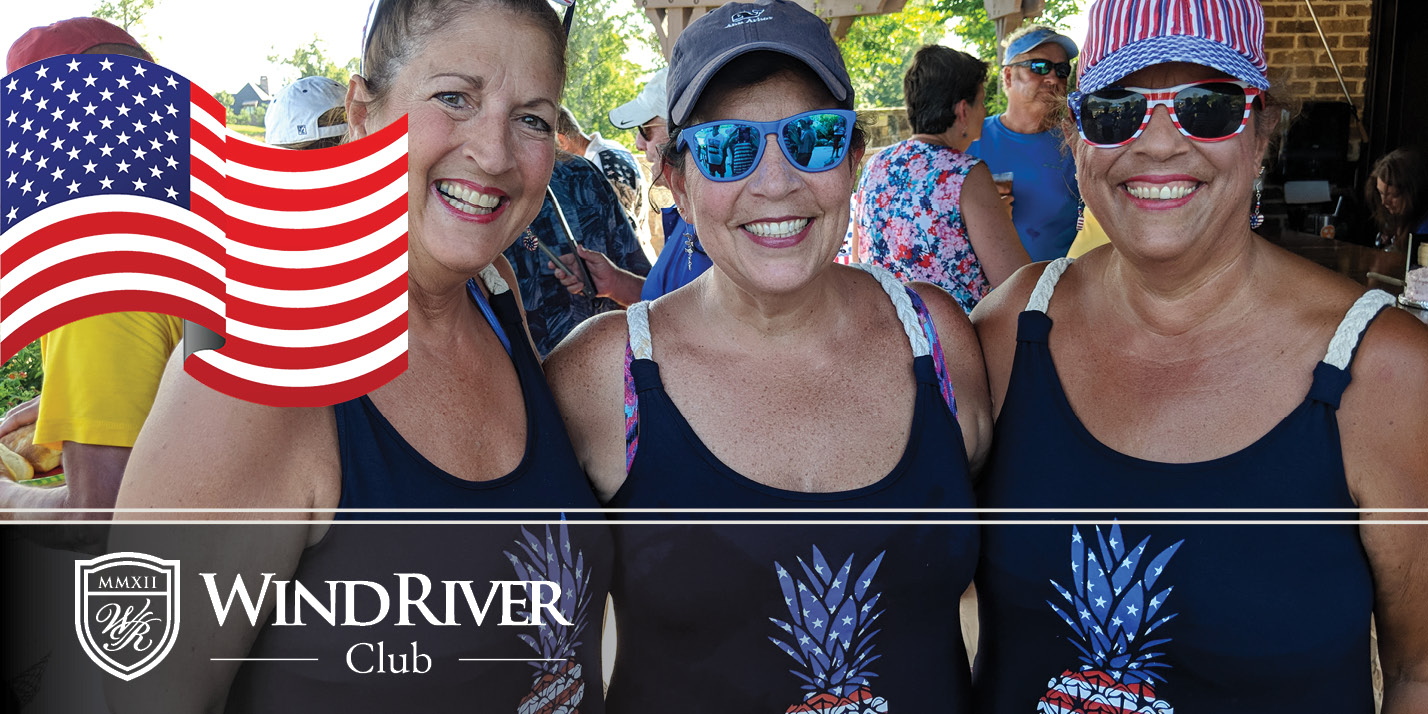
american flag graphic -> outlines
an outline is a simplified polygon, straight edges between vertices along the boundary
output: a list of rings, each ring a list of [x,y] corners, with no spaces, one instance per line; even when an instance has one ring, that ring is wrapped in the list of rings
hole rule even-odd
[[[225,108],[199,87],[160,65],[115,55],[68,55],[33,63],[5,77],[0,86],[0,348],[5,360],[45,332],[84,317],[118,311],[160,312],[200,323],[227,340],[221,349],[193,352],[184,369],[206,385],[234,397],[275,406],[325,406],[364,395],[404,371],[407,364],[407,139],[405,118],[361,141],[319,151],[292,151],[255,144],[225,129]]]

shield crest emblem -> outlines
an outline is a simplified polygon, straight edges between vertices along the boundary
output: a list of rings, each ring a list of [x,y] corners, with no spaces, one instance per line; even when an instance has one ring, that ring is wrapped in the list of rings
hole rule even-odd
[[[179,561],[161,559],[138,552],[121,552],[76,562],[76,597],[75,622],[77,635],[86,654],[105,671],[126,681],[133,680],[156,666],[172,648],[179,629]]]

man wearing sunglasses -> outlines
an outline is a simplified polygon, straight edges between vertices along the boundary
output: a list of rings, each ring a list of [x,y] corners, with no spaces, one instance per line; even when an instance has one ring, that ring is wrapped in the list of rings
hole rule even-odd
[[[997,183],[1007,201],[1015,196],[1012,217],[1020,238],[1033,262],[1064,257],[1074,237],[1079,196],[1071,154],[1062,149],[1063,137],[1060,129],[1072,60],[1079,52],[1074,41],[1042,25],[1027,25],[1008,36],[1000,81],[1008,100],[1006,112],[986,118],[981,139],[970,146],[967,152],[985,161],[995,177],[1012,173],[1011,181]]]

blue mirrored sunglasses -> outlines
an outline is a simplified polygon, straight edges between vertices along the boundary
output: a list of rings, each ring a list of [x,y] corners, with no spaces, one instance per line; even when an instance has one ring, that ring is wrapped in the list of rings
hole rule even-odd
[[[689,149],[697,167],[706,178],[718,182],[729,182],[743,179],[751,175],[760,162],[766,146],[766,135],[773,134],[779,138],[778,143],[789,162],[803,171],[812,173],[829,170],[841,164],[851,146],[856,114],[849,110],[814,110],[776,121],[760,122],[725,120],[697,124],[680,131],[676,146],[678,150]]]

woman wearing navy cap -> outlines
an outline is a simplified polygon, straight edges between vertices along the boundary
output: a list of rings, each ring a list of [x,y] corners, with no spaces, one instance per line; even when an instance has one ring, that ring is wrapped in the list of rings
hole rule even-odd
[[[843,521],[857,508],[970,508],[969,456],[976,464],[987,446],[985,383],[971,326],[952,297],[927,283],[905,287],[884,271],[836,266],[864,139],[854,123],[852,87],[825,22],[789,1],[727,4],[692,23],[675,43],[669,74],[671,139],[665,148],[666,173],[681,213],[692,221],[714,266],[690,284],[661,298],[588,321],[550,356],[547,366],[579,456],[600,495],[611,507],[659,509],[656,518],[684,519],[691,508],[730,508],[743,513],[699,517]],[[610,711],[809,712],[965,711],[969,674],[958,621],[958,599],[970,581],[976,558],[976,528],[893,521],[892,525],[664,525],[628,523],[616,527],[618,656],[607,699]],[[717,135],[730,145],[718,164],[698,148]],[[812,507],[844,513],[809,515]]]
[[[981,607],[981,640],[974,677],[977,712],[1372,712],[1370,616],[1376,620],[1384,677],[1383,713],[1428,710],[1428,526],[1376,525],[1375,520],[1402,516],[1351,510],[1428,507],[1428,384],[1414,365],[1428,359],[1428,331],[1379,291],[1369,291],[1258,238],[1255,181],[1279,114],[1265,75],[1262,8],[1255,0],[1098,0],[1092,7],[1078,88],[1068,100],[1079,130],[1074,149],[1081,192],[1111,240],[1081,258],[1028,266],[981,303],[973,314],[986,356],[998,424],[979,505],[990,508],[1079,508],[1074,525],[987,526],[977,584]],[[1197,519],[1233,521],[1223,525],[1188,524]],[[1310,521],[1305,524],[1243,523],[1266,520]]]

